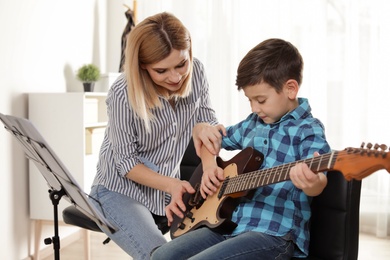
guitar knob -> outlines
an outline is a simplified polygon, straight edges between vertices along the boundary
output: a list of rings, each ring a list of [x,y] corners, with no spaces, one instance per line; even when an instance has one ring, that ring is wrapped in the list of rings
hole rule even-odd
[[[195,220],[195,218],[193,218],[193,213],[192,212],[188,212],[186,215],[187,218],[191,220],[191,222],[192,224]]]
[[[179,229],[184,230],[186,226],[184,223],[180,223],[180,225],[178,227]]]
[[[192,219],[193,217],[193,213],[191,212],[187,212],[186,217]]]

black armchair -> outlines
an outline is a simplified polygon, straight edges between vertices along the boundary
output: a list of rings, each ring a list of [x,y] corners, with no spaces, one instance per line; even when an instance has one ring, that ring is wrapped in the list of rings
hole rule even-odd
[[[361,181],[347,181],[341,173],[336,171],[330,171],[328,174],[328,184],[322,193],[318,196],[313,198],[312,204],[311,233],[310,251],[307,259],[314,260],[356,260],[358,255],[359,231],[359,215],[360,201]],[[68,206],[63,212],[63,218],[65,223],[96,231],[102,232],[95,223],[72,206]],[[200,164],[200,160],[196,155],[194,147],[191,141],[182,160],[181,167],[182,179],[189,180],[196,167]],[[156,221],[163,233],[168,232],[164,221]]]
[[[331,171],[327,173],[328,180],[328,184],[322,193],[318,196],[313,198],[312,204],[311,231],[311,235],[309,255],[307,259],[320,260],[356,260],[358,257],[359,231],[359,214],[360,204],[361,182],[356,180],[346,181],[342,173],[335,171]]]

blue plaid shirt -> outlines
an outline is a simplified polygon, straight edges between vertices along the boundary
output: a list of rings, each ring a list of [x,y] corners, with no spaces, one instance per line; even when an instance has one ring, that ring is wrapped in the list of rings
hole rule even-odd
[[[227,136],[223,138],[222,147],[228,150],[241,150],[247,147],[252,147],[264,154],[262,169],[274,167],[278,165],[312,157],[317,150],[320,154],[328,153],[330,148],[325,138],[324,127],[318,119],[313,118],[308,100],[303,98],[299,98],[299,105],[296,109],[282,117],[278,122],[271,124],[266,124],[254,113],[250,114],[245,120],[235,125],[227,127]],[[295,257],[307,256],[309,247],[309,221],[311,214],[310,206],[311,198],[304,194],[302,190],[295,187],[290,180],[258,188],[251,200],[246,199],[237,207],[232,216],[232,220],[238,225],[231,235],[235,235],[249,231],[261,232],[275,236],[281,236],[296,243]]]

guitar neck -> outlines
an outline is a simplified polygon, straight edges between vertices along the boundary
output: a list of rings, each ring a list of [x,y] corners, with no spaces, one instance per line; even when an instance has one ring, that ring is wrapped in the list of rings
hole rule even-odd
[[[290,163],[280,165],[272,168],[264,169],[246,173],[243,173],[237,176],[228,178],[224,181],[223,185],[224,189],[220,191],[225,195],[246,191],[254,189],[259,187],[284,181],[289,180],[289,173],[291,168],[298,163],[302,162],[307,164],[312,171],[317,173],[323,171],[332,170],[338,154],[337,150],[327,154],[326,154],[307,159],[297,161]]]

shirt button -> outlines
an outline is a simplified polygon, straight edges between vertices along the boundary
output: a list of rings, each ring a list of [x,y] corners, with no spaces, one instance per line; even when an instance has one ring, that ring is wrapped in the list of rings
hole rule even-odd
[[[268,141],[267,143],[267,140],[264,140],[264,144],[267,145]]]

